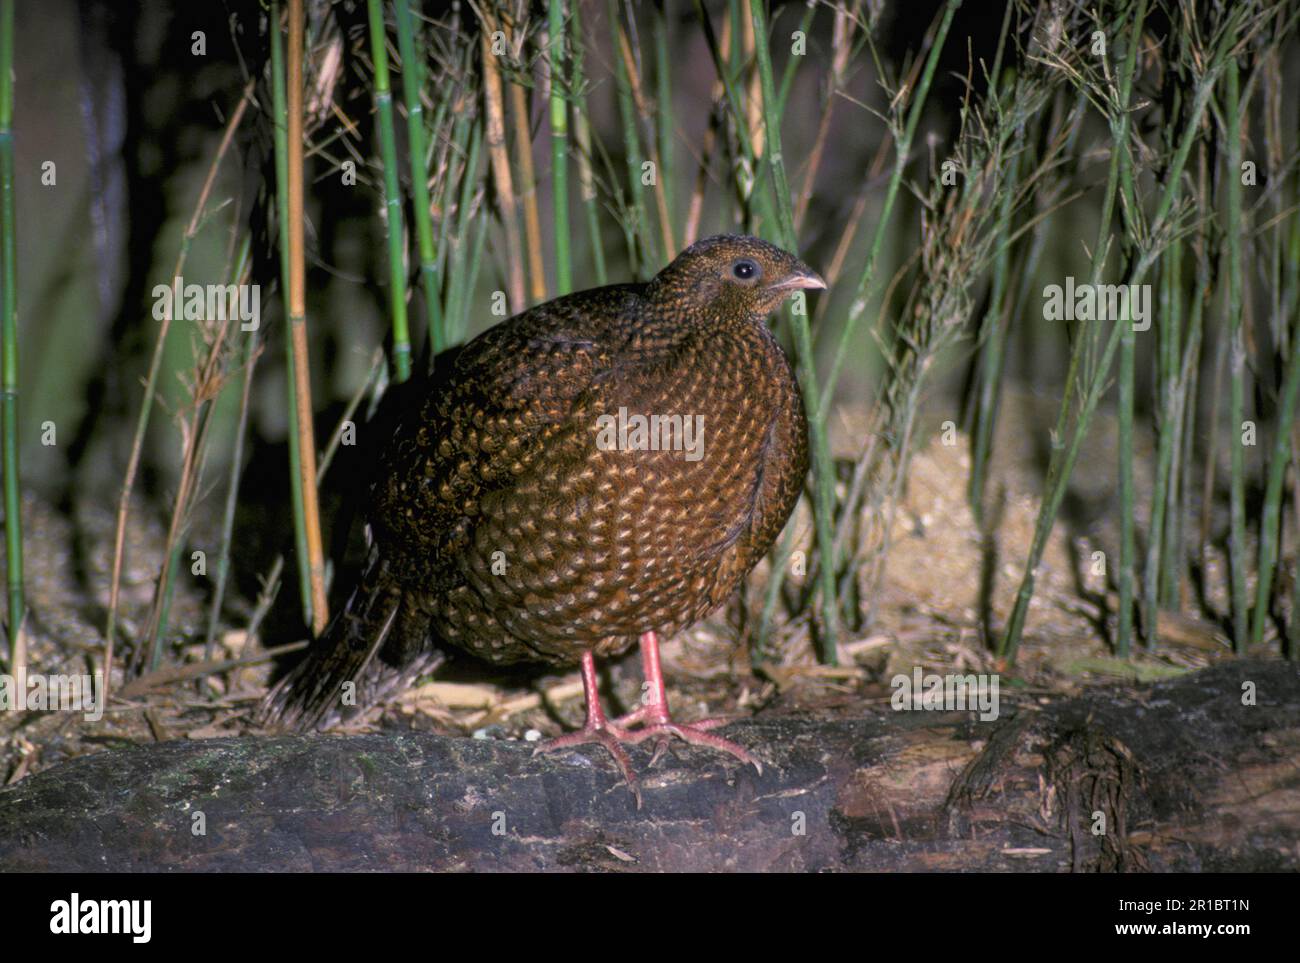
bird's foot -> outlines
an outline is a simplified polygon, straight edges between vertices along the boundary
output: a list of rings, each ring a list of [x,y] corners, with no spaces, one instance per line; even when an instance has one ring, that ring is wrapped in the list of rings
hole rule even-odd
[[[669,737],[674,736],[690,744],[730,754],[744,763],[752,765],[761,776],[762,772],[761,763],[739,744],[715,734],[708,730],[727,724],[730,720],[717,718],[706,719],[693,723],[676,723],[664,712],[656,712],[657,706],[648,706],[634,711],[617,720],[615,724],[623,734],[623,741],[633,745],[652,738],[656,739],[655,751],[650,764],[652,767],[662,756],[669,746]],[[636,723],[645,723],[641,728],[629,730],[624,727]]]
[[[632,771],[629,757],[622,744],[631,741],[628,733],[616,724],[602,721],[596,724],[589,723],[581,729],[550,739],[538,745],[534,751],[534,756],[590,744],[602,745],[614,759],[636,801],[637,809],[642,807],[642,799],[638,782]]]

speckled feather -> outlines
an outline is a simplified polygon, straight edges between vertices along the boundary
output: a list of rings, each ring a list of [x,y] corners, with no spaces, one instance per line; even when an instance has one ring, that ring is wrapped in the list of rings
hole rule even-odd
[[[792,369],[764,321],[791,290],[767,290],[764,285],[807,269],[790,255],[758,239],[722,235],[693,244],[648,284],[607,286],[562,297],[522,313],[483,333],[462,350],[447,381],[405,414],[379,458],[368,510],[376,561],[317,649],[327,659],[332,646],[353,654],[329,672],[307,660],[268,697],[263,716],[287,725],[317,721],[347,672],[365,676],[379,646],[393,676],[444,641],[495,664],[528,661],[573,665],[587,649],[602,657],[622,653],[649,629],[666,637],[696,621],[725,601],[778,535],[797,500],[807,469],[806,421]],[[627,415],[703,417],[702,446],[696,461],[684,450],[608,450],[597,443],[606,416],[617,418],[621,407]],[[759,264],[761,277],[746,285],[727,273],[740,256]]]

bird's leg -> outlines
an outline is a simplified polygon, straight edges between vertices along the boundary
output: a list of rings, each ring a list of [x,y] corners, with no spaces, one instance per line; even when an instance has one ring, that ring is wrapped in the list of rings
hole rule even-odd
[[[614,721],[613,726],[620,730],[623,741],[633,744],[656,737],[657,743],[652,765],[666,750],[669,736],[676,736],[687,743],[726,752],[746,763],[752,764],[761,775],[762,765],[738,744],[707,731],[724,724],[729,720],[713,718],[693,723],[674,723],[669,712],[656,632],[650,631],[639,637],[644,677],[641,706]],[[629,732],[626,727],[641,723],[643,727]]]
[[[589,649],[581,656],[581,670],[586,707],[586,723],[582,729],[546,741],[538,745],[534,751],[534,755],[595,743],[604,746],[613,757],[636,800],[638,810],[641,806],[641,796],[638,784],[631,770],[630,759],[620,743],[627,740],[627,735],[618,724],[608,721],[600,704],[597,677],[593,653]]]

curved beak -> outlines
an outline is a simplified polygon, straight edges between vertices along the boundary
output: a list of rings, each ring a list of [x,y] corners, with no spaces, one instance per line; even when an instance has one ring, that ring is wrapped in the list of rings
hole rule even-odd
[[[788,276],[771,287],[776,291],[816,290],[825,289],[827,286],[823,278],[810,268],[800,262],[796,264]]]

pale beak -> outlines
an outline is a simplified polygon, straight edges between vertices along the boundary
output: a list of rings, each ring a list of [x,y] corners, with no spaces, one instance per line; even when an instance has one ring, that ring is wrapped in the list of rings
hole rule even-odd
[[[827,287],[825,281],[814,271],[801,264],[786,278],[772,286],[772,290],[781,291],[810,290],[821,290]]]

